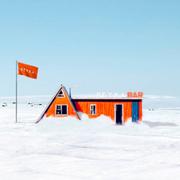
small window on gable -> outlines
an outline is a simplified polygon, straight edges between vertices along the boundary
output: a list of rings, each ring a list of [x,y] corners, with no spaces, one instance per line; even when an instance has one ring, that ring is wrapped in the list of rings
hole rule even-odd
[[[92,115],[96,115],[96,105],[90,105],[90,114]]]
[[[57,97],[62,98],[64,97],[64,92],[61,90],[60,90],[57,96]]]
[[[67,105],[57,105],[56,108],[56,115],[67,115],[68,114]]]

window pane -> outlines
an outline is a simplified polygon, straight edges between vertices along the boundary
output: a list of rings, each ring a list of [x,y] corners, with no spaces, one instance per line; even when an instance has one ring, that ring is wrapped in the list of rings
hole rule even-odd
[[[57,106],[57,109],[60,110],[61,108],[61,106]]]
[[[67,107],[68,106],[64,105],[62,107],[62,114],[67,114]]]
[[[61,114],[61,112],[62,111],[58,110],[57,109],[56,114]]]
[[[56,108],[56,114],[59,115],[67,115],[67,105],[57,105]]]
[[[62,107],[61,106],[57,106],[56,110],[56,114],[62,114]]]
[[[93,115],[97,114],[96,113],[96,106],[95,105],[91,105],[90,109],[90,113]]]

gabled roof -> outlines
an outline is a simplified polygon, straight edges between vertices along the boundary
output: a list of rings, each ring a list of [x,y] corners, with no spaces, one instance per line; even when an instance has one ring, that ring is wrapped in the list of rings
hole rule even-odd
[[[42,114],[38,119],[36,122],[37,123],[39,123],[43,118],[47,112],[54,101],[58,95],[60,91],[63,91],[65,95],[68,99],[68,100],[70,103],[78,119],[80,120],[80,118],[75,108],[74,104],[73,104],[71,99],[66,89],[62,84],[58,91],[55,95],[51,100],[45,109]]]
[[[76,115],[79,120],[80,120],[80,118],[73,103],[72,104],[72,100],[67,91],[65,87],[63,86],[62,85],[62,89],[65,94],[67,97]]]

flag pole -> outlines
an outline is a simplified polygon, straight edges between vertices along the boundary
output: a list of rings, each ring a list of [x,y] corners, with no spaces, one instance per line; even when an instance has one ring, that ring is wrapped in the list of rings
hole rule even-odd
[[[17,60],[16,62],[16,102],[15,115],[15,123],[17,123],[18,122],[17,117],[17,113],[18,107],[17,103],[19,102],[17,102],[18,90],[18,83],[17,85],[18,81],[17,68]]]

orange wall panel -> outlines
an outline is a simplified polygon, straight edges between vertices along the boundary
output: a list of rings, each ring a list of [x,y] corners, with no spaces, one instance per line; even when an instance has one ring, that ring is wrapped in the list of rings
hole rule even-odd
[[[54,117],[58,116],[56,114],[56,105],[61,104],[69,105],[68,106],[68,115],[76,116],[75,115],[75,113],[69,101],[66,97],[64,98],[60,98],[56,97],[54,101],[46,113],[46,117],[52,117],[50,116]]]
[[[115,105],[118,104],[122,104],[123,106],[123,116],[125,123],[130,117],[131,119],[132,113],[132,102],[124,102],[118,101],[120,102],[75,102],[75,105],[78,112],[81,112],[87,114],[89,118],[95,118],[101,116],[99,115],[104,115],[110,117],[113,121],[115,118]],[[97,108],[97,110],[96,115],[91,115],[90,112],[90,106],[91,104],[95,104]]]

